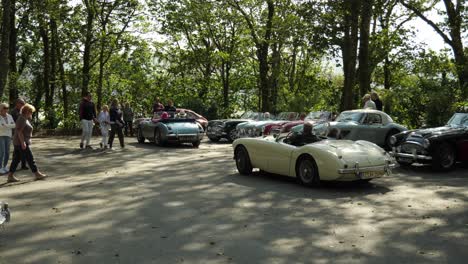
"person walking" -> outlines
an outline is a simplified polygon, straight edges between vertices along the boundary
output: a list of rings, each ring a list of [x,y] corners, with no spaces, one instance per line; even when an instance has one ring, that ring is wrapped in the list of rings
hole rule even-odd
[[[9,106],[5,103],[1,103],[0,106],[0,174],[4,174],[8,172],[7,166],[8,164],[10,148],[12,134],[12,130],[15,128],[15,122],[10,114],[8,114],[8,110]]]
[[[94,104],[91,100],[92,98],[90,93],[88,91],[83,98],[80,104],[79,111],[79,115],[82,127],[82,135],[80,144],[80,148],[92,148],[90,145],[90,140],[91,140],[94,123],[95,121],[97,124],[96,115],[96,109]]]
[[[372,91],[371,94],[371,100],[375,103],[376,107],[377,110],[382,111],[383,109],[383,104],[378,95],[375,91]]]
[[[109,109],[107,105],[102,106],[102,110],[99,115],[98,118],[99,123],[101,132],[102,140],[100,144],[101,149],[102,148],[108,148],[108,143],[110,124],[110,120]]]
[[[362,98],[363,100],[364,105],[363,109],[374,109],[374,110],[376,109],[376,105],[375,104],[371,99],[371,98],[370,94],[367,94]]]
[[[15,101],[15,107],[11,110],[10,114],[15,122],[16,122],[20,114],[20,112],[21,108],[25,105],[25,101],[23,99],[19,98]],[[22,156],[21,159],[21,170],[28,170],[29,168],[26,164],[26,160],[24,156]]]
[[[8,178],[7,182],[15,182],[20,181],[13,175],[16,171],[17,167],[20,162],[22,156],[24,156],[30,167],[35,176],[35,180],[42,180],[48,176],[38,170],[33,154],[30,147],[33,128],[29,120],[32,118],[32,115],[35,110],[34,106],[29,104],[25,104],[20,110],[20,114],[16,122],[14,135],[13,140],[14,149],[13,156],[10,166],[9,171]]]
[[[129,134],[128,132],[130,132],[130,137],[131,135],[133,138],[133,122],[134,114],[133,110],[130,106],[128,102],[126,103],[125,104],[123,110],[123,119],[125,124],[124,129],[125,127],[125,136],[128,136]]]
[[[108,143],[110,148],[112,149],[113,141],[116,133],[117,133],[119,140],[121,148],[124,148],[124,138],[122,130],[124,123],[122,119],[122,112],[119,107],[119,103],[117,99],[114,99],[111,104],[110,113],[110,117],[111,131],[109,137],[109,141]]]

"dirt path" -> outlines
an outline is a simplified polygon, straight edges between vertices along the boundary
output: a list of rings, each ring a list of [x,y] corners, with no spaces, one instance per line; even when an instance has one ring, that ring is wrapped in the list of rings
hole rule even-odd
[[[40,168],[51,176],[47,181],[33,182],[31,172],[20,171],[17,176],[24,181],[13,185],[4,184],[6,177],[0,177],[0,200],[9,202],[12,211],[12,221],[4,230],[0,230],[0,263],[239,263],[466,263],[468,256],[468,168],[459,168],[447,174],[433,173],[427,166],[396,170],[393,176],[376,180],[369,184],[328,184],[320,188],[305,188],[295,183],[294,179],[257,173],[249,177],[237,175],[230,145],[202,143],[199,150],[187,147],[159,148],[149,144],[141,145],[130,142],[123,151],[77,150],[78,139],[35,139],[33,148]]]

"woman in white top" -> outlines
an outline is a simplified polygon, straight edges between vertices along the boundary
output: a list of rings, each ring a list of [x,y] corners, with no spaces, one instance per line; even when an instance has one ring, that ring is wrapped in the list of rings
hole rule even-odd
[[[374,102],[371,99],[371,95],[369,94],[367,94],[362,98],[364,103],[364,107],[362,108],[367,109],[372,109],[376,110],[376,106]]]
[[[8,112],[9,106],[5,103],[1,103],[0,106],[0,174],[4,174],[9,171],[6,167],[8,163],[9,159],[9,153],[12,135],[12,131],[15,127],[15,123],[12,117]]]
[[[100,126],[102,138],[102,140],[100,144],[101,148],[107,148],[108,146],[108,140],[110,125],[110,120],[109,109],[107,105],[103,105],[105,106],[102,106],[102,110],[99,115],[98,119]]]

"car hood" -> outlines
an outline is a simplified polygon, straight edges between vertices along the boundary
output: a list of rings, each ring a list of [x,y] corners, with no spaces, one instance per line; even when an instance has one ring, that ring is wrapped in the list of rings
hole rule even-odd
[[[445,126],[441,127],[431,128],[415,130],[409,133],[409,136],[414,135],[421,136],[424,138],[429,138],[433,136],[442,136],[454,134],[458,134],[463,133],[468,130],[468,128],[466,127],[458,127]]]
[[[270,123],[275,122],[275,120],[266,120],[262,121],[255,121],[247,122],[239,124],[237,128],[245,128],[260,127]]]

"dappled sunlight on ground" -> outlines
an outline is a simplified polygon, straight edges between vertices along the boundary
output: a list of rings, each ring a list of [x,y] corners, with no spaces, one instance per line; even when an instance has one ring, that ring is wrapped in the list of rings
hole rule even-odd
[[[468,254],[468,211],[468,169],[458,168],[449,173],[436,174],[425,167],[400,168],[390,177],[378,179],[368,184],[354,183],[328,183],[318,188],[307,188],[299,185],[291,178],[258,172],[250,176],[237,175],[230,145],[204,143],[197,149],[186,146],[160,148],[150,144],[136,144],[134,139],[126,138],[129,142],[124,150],[78,150],[78,139],[60,139],[35,139],[34,150],[39,165],[51,178],[45,181],[33,182],[31,173],[22,171],[17,174],[25,183],[0,185],[0,200],[8,201],[13,212],[12,222],[0,234],[0,263],[284,263],[464,263]]]

